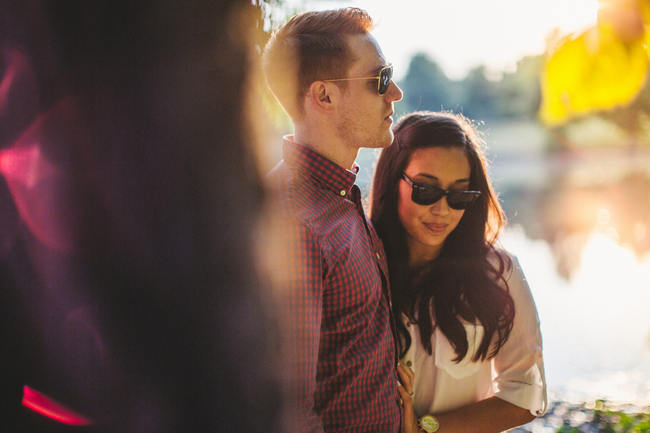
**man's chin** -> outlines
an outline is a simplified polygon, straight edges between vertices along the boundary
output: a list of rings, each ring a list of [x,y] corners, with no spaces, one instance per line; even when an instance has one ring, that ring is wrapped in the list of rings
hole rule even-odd
[[[362,148],[385,148],[391,145],[394,137],[392,131],[389,131],[376,139],[377,140],[367,142]]]
[[[393,141],[394,137],[392,130],[389,130],[387,135],[383,137],[383,139],[378,147],[381,148],[385,148],[391,145]]]

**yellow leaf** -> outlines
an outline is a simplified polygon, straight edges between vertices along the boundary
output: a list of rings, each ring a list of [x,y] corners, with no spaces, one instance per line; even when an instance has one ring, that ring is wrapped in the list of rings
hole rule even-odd
[[[547,56],[542,77],[542,104],[539,115],[546,124],[558,124],[580,115],[596,110],[608,109],[631,102],[644,84],[648,70],[648,52],[646,48],[648,40],[648,32],[644,32],[634,40],[623,42],[608,22],[602,22],[574,38],[567,39],[559,45],[557,49]]]

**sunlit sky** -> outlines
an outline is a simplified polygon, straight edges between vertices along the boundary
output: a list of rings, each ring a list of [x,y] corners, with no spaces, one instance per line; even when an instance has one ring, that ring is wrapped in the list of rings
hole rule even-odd
[[[599,0],[362,0],[350,1],[328,0],[283,0],[283,8],[299,11],[325,9],[352,6],[363,8],[371,14],[376,24],[374,33],[387,57],[395,66],[395,75],[398,80],[405,74],[410,57],[416,52],[423,51],[439,63],[450,77],[456,79],[462,78],[472,67],[483,64],[496,75],[505,70],[513,70],[518,59],[526,55],[543,53],[547,37],[557,27],[563,34],[581,30],[595,22]]]

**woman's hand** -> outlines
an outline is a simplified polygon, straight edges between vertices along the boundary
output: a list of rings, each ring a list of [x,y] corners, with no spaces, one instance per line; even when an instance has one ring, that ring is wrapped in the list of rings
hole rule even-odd
[[[398,384],[398,388],[401,398],[403,406],[402,433],[417,433],[420,431],[417,424],[417,418],[415,415],[413,407],[413,392],[414,374],[412,370],[401,362],[399,362],[397,368],[400,379]]]

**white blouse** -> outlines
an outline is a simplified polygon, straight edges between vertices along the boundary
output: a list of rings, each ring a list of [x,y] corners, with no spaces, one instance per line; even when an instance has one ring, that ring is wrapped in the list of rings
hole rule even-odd
[[[422,345],[418,326],[409,323],[405,316],[402,317],[411,337],[411,346],[401,361],[411,367],[415,373],[414,390],[414,408],[417,415],[443,413],[494,396],[528,410],[535,416],[540,416],[546,411],[547,397],[542,354],[542,342],[537,311],[528,285],[516,258],[511,256],[513,266],[504,272],[515,307],[515,316],[512,330],[508,339],[494,358],[484,361],[475,362],[471,360],[479,346],[483,335],[483,327],[479,324],[464,323],[468,338],[468,353],[458,364],[452,360],[457,356],[454,349],[438,327],[431,335],[432,355],[428,354]]]

